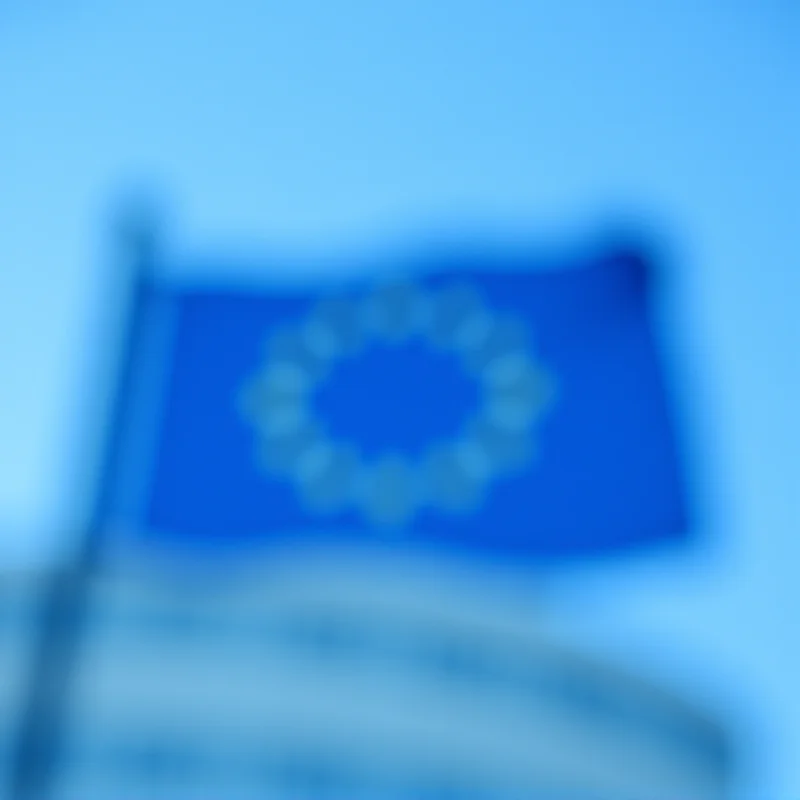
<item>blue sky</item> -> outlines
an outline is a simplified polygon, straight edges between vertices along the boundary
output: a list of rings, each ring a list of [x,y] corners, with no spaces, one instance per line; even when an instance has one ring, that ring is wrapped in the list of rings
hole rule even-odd
[[[63,550],[74,503],[71,470],[83,445],[91,375],[96,374],[108,271],[108,223],[116,203],[128,193],[151,189],[167,200],[171,247],[194,252],[271,248],[357,249],[436,228],[471,224],[560,246],[593,236],[612,220],[640,221],[666,241],[671,269],[663,304],[664,334],[674,364],[704,515],[693,551],[573,568],[541,579],[542,594],[553,598],[559,625],[674,681],[688,683],[732,709],[754,749],[743,771],[743,796],[761,800],[800,796],[800,769],[791,761],[800,744],[800,636],[796,627],[800,427],[797,423],[800,263],[800,9],[788,0],[633,4],[619,0],[565,0],[559,3],[478,0],[293,2],[145,0],[135,4],[40,0],[0,6],[0,350],[0,438],[7,454],[0,464],[0,557],[10,566],[47,561]]]

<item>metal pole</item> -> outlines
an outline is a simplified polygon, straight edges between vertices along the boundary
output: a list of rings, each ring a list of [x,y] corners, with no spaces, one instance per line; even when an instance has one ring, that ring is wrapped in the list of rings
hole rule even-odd
[[[32,653],[27,696],[24,703],[11,768],[9,797],[13,800],[44,800],[51,796],[62,750],[67,701],[91,599],[91,579],[98,567],[110,504],[120,462],[123,434],[129,410],[134,363],[139,355],[138,344],[145,321],[145,306],[155,259],[155,239],[152,218],[139,210],[125,215],[117,232],[124,269],[118,277],[125,297],[119,323],[122,327],[118,358],[111,384],[109,408],[97,464],[96,486],[86,526],[80,539],[77,552],[66,565],[56,568],[47,575]]]

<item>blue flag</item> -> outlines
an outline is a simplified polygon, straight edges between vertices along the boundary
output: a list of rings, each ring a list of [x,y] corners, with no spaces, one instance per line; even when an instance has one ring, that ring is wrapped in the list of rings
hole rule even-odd
[[[661,367],[651,327],[649,269],[644,257],[628,250],[549,270],[521,269],[519,264],[464,259],[406,273],[400,278],[252,289],[179,285],[151,277],[139,303],[133,369],[118,466],[104,521],[136,531],[136,536],[153,542],[220,547],[259,542],[347,541],[537,556],[580,554],[685,535],[687,525],[682,480]]]

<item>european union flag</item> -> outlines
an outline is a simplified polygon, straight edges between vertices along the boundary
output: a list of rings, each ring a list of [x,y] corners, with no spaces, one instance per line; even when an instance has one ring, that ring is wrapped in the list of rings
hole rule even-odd
[[[258,542],[341,541],[545,556],[588,552],[684,535],[686,528],[685,499],[663,377],[650,319],[649,267],[643,255],[624,250],[551,269],[532,269],[509,258],[441,259],[393,279],[379,278],[253,289],[180,285],[152,276],[142,290],[119,472],[105,512],[105,522],[122,525],[146,540],[216,547]]]

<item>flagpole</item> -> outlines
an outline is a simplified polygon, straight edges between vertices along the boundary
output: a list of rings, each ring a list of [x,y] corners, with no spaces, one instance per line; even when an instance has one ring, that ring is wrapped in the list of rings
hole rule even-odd
[[[156,231],[152,214],[141,207],[125,211],[115,231],[116,258],[122,262],[115,277],[122,297],[116,320],[120,330],[116,362],[109,383],[111,390],[95,470],[94,490],[85,525],[74,554],[47,574],[33,641],[27,691],[20,717],[20,726],[12,755],[9,797],[13,800],[46,800],[52,795],[55,777],[63,747],[66,707],[91,598],[91,580],[97,569],[103,543],[104,529],[120,462],[123,433],[131,399],[132,378],[145,316],[145,303],[156,258]]]

